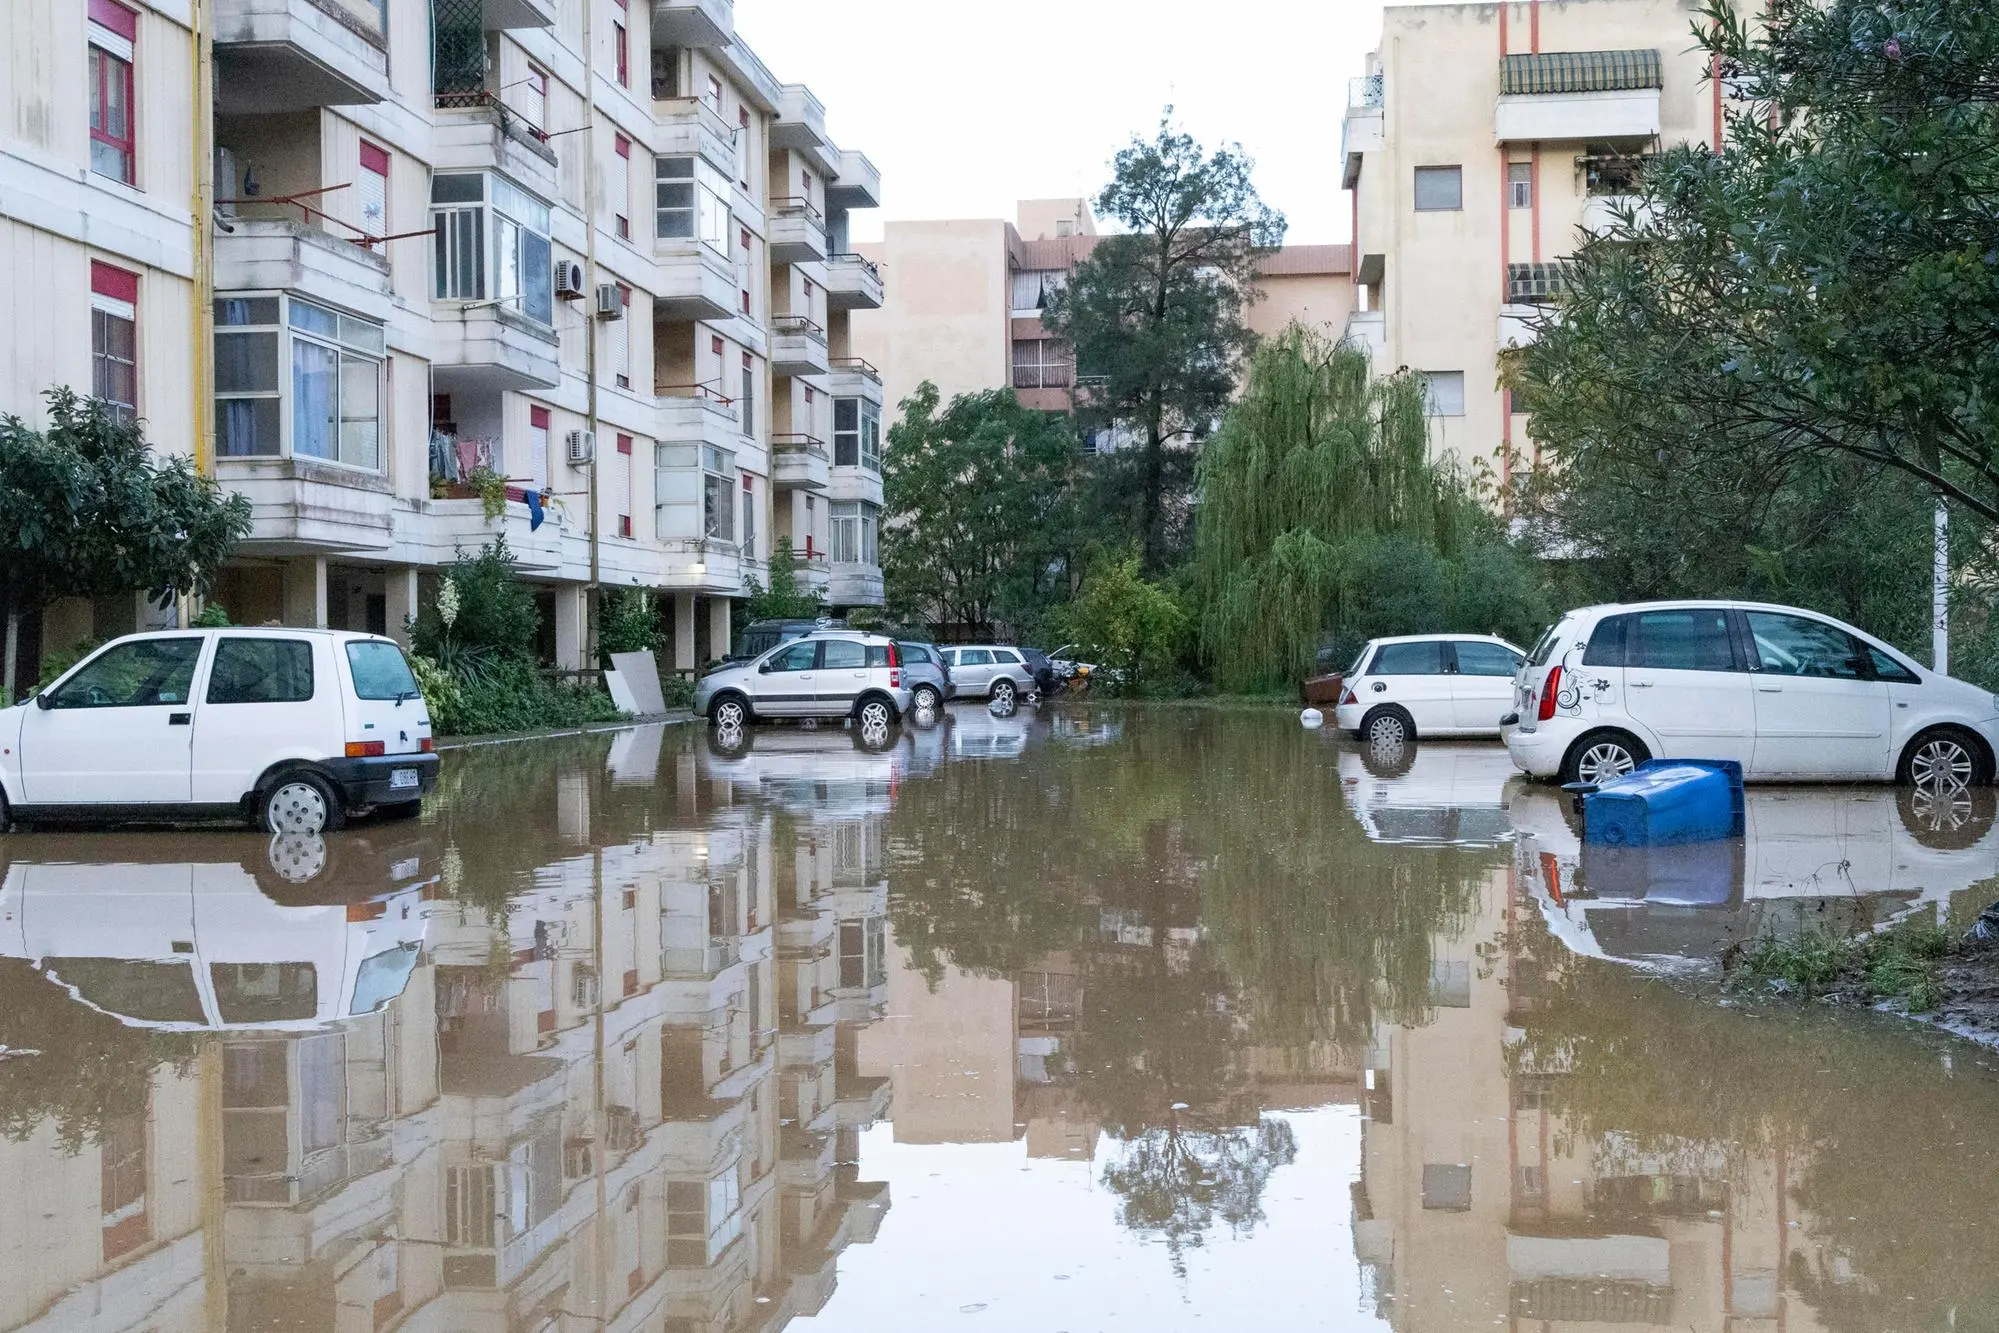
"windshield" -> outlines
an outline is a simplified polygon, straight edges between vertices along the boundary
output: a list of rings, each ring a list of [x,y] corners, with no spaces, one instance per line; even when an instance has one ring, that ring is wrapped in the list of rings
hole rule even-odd
[[[1350,679],[1360,674],[1362,666],[1373,646],[1371,642],[1362,645],[1352,664],[1344,674]]]
[[[394,700],[419,697],[419,690],[414,676],[399,647],[393,643],[381,641],[355,641],[348,644],[346,649],[357,697],[366,700]]]
[[[402,993],[417,961],[419,945],[411,941],[368,957],[362,962],[357,976],[350,1014],[357,1015],[371,1013]]]

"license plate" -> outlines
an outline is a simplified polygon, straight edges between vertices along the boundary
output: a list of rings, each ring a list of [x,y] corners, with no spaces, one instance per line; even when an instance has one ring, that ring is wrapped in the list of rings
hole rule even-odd
[[[395,769],[390,772],[389,785],[391,789],[407,789],[419,787],[419,775],[416,769]]]

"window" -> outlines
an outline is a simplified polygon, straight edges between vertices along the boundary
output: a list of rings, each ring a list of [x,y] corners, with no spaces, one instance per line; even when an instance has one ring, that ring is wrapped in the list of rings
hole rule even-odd
[[[851,640],[829,639],[823,643],[820,667],[829,670],[840,669],[853,670],[864,669],[867,664],[866,645]]]
[[[111,0],[90,0],[88,23],[88,66],[90,114],[90,167],[93,173],[127,184],[135,184],[134,65],[137,13]]]
[[[546,71],[531,64],[521,84],[520,109],[523,116],[535,130],[545,130],[548,124],[548,75]]]
[[[1455,644],[1458,674],[1473,676],[1510,677],[1515,675],[1521,664],[1521,658],[1509,649],[1497,644],[1472,641],[1460,641]]]
[[[990,651],[985,649],[963,649],[958,652],[956,661],[954,665],[967,667],[974,666],[987,666],[992,665],[992,655]]]
[[[1530,209],[1533,205],[1534,168],[1532,162],[1508,162],[1507,167],[1507,196],[1509,209]]]
[[[51,706],[57,709],[72,709],[185,705],[204,642],[198,637],[136,640],[107,649],[68,678],[51,696]]]
[[[1904,684],[1921,684],[1921,678],[1904,664],[1888,653],[1871,645],[1865,645],[1876,678],[1886,682]]]
[[[395,644],[377,641],[349,642],[346,649],[350,672],[357,697],[364,700],[404,700],[419,697],[419,690],[413,674],[402,652]]]
[[[552,261],[548,206],[500,177],[483,173],[449,173],[434,175],[432,189],[436,300],[495,301],[545,325],[553,322]]]
[[[614,22],[612,26],[615,51],[616,71],[617,80],[620,86],[629,87],[630,81],[630,47],[628,31],[624,23]]]
[[[1071,382],[1071,368],[1066,347],[1053,339],[1023,339],[1013,342],[1014,387],[1019,388],[1056,389],[1069,387]]]
[[[380,471],[381,364],[384,351],[384,329],[379,326],[294,297],[287,297],[287,325],[291,351],[290,454],[304,456]],[[277,453],[274,441],[256,441],[258,453]]]
[[[773,671],[785,672],[813,670],[816,665],[819,645],[817,641],[801,641],[778,653],[769,664]]]
[[[749,352],[742,355],[740,405],[740,428],[743,435],[752,437],[755,433],[755,410],[757,382],[753,358]]]
[[[860,454],[860,398],[837,398],[834,407],[833,462],[835,466],[858,466]]]
[[[1624,648],[1625,630],[1630,616],[1613,616],[1605,619],[1596,626],[1585,649],[1581,664],[1588,666],[1609,666],[1620,667],[1624,665]],[[1536,665],[1546,664],[1538,661]]]
[[[755,558],[756,516],[755,494],[753,478],[745,473],[741,479],[742,493],[741,554],[746,558]]]
[[[207,704],[287,703],[309,701],[315,692],[311,645],[301,640],[229,637],[218,641],[206,693]]]
[[[1045,309],[1056,292],[1066,285],[1068,278],[1067,270],[1054,269],[1050,270],[1019,270],[1012,274],[1010,302],[1012,311],[1023,315]]]
[[[656,159],[656,236],[662,239],[697,239],[726,257],[730,221],[727,180],[703,159],[692,157],[663,157]]]
[[[1766,612],[1744,612],[1755,653],[1754,669],[1766,674],[1853,680],[1871,679],[1872,665],[1864,644],[1841,629],[1816,619]]]
[[[1417,211],[1457,211],[1462,209],[1462,170],[1460,166],[1425,166],[1414,168],[1414,206]]]
[[[1688,609],[1641,612],[1627,616],[1626,666],[1632,668],[1707,671],[1732,671],[1736,667],[1725,612],[1719,609]]]
[[[617,288],[620,304],[620,317],[608,322],[606,342],[606,353],[617,387],[627,389],[631,388],[630,325],[631,288],[619,283]]]
[[[702,450],[704,535],[709,538],[727,541],[734,538],[733,524],[736,507],[733,493],[736,488],[733,459],[728,453],[712,445],[703,445]]]
[[[723,114],[723,85],[719,77],[710,73],[707,77],[707,88],[705,99],[713,111],[719,116]]]
[[[633,453],[633,438],[630,434],[620,433],[616,435],[616,450],[620,455],[629,456]]]
[[[1424,1164],[1422,1172],[1422,1207],[1427,1210],[1468,1211],[1471,1206],[1471,1183],[1472,1169],[1469,1164]]]
[[[880,444],[880,425],[879,406],[868,400],[862,398],[860,409],[860,449],[861,465],[865,470],[878,473],[881,469]]]
[[[1428,414],[1437,417],[1462,417],[1465,413],[1464,373],[1460,371],[1432,371],[1423,373]]]
[[[858,563],[860,559],[860,502],[836,501],[830,505],[830,559],[836,563]]]
[[[309,962],[278,962],[270,963],[211,963],[210,977],[219,1016],[226,1023],[254,1024],[311,1020],[317,1012],[318,979],[315,965]],[[324,1141],[318,1146],[332,1146]]]
[[[621,239],[629,240],[631,236],[629,217],[631,191],[630,178],[631,140],[620,133],[614,137],[614,156],[608,185],[609,201],[614,217],[614,232]]]
[[[136,324],[137,275],[94,260],[91,265],[92,285],[92,340],[93,396],[105,403],[115,419],[128,425],[137,419]]]
[[[388,214],[390,159],[388,150],[364,140],[359,143],[359,171],[355,184],[359,217],[358,224],[363,232],[378,238],[389,234]]]
[[[551,414],[548,408],[531,405],[529,413],[529,481],[538,486],[545,486],[549,480],[549,467],[548,463],[551,423]]]
[[[1366,673],[1373,676],[1436,675],[1444,673],[1444,643],[1435,640],[1383,644],[1378,650]]]
[[[751,118],[748,106],[741,106],[739,110],[738,124],[739,128],[736,143],[736,154],[740,187],[747,192],[750,188],[747,176],[747,166],[749,159]],[[747,231],[744,240],[744,249],[748,248]]]
[[[992,650],[992,655],[995,663],[1003,665],[1022,665],[1022,660],[1017,651],[1005,648],[997,648]]]

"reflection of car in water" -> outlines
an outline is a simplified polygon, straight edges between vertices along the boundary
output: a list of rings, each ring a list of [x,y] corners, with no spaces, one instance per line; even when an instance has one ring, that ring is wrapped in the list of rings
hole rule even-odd
[[[1551,930],[1579,953],[1669,963],[1717,958],[1729,945],[1767,934],[1791,936],[1816,926],[1848,931],[1880,924],[1923,904],[1937,904],[1999,871],[1999,836],[1994,836],[1995,793],[1982,787],[1937,794],[1913,789],[1752,787],[1747,791],[1742,838],[1664,847],[1616,847],[1584,842],[1567,794],[1517,779],[1508,788],[1520,878],[1540,903]]]
[[[990,707],[956,709],[950,718],[949,745],[951,755],[958,759],[1013,759],[1025,752],[1038,719],[1033,711],[1019,708],[1015,703],[995,700]]]
[[[401,993],[418,958],[426,922],[423,895],[414,887],[347,904],[287,906],[261,892],[256,878],[242,862],[120,858],[114,845],[86,857],[69,857],[38,838],[31,858],[15,850],[0,876],[0,955],[23,958],[82,1002],[130,1025],[181,1031],[246,1028],[304,1030],[375,1010]]]
[[[1497,847],[1513,836],[1503,793],[1516,772],[1507,754],[1488,746],[1429,744],[1399,741],[1389,746],[1342,747],[1338,762],[1346,805],[1373,841],[1385,843]]]
[[[1110,743],[1122,736],[1123,722],[1114,714],[1074,708],[1066,708],[1051,712],[1047,720],[1050,739],[1066,745],[1077,747],[1096,746]]]
[[[911,774],[911,754],[898,727],[872,739],[864,728],[832,726],[764,729],[751,734],[747,728],[712,727],[696,757],[702,778],[745,786],[792,810],[843,818],[889,812],[897,786]]]

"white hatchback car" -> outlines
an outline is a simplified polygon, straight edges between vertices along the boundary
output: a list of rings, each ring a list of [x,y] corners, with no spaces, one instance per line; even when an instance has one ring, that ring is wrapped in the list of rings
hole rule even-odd
[[[1348,673],[1335,714],[1335,724],[1358,739],[1381,745],[1406,744],[1418,738],[1497,736],[1513,698],[1513,679],[1526,655],[1512,644],[1490,635],[1428,635],[1375,639],[1366,644]]]
[[[439,771],[427,708],[400,646],[388,638],[340,631],[274,628],[158,631],[114,639],[32,698],[0,713],[0,820],[122,819],[241,814],[274,833],[315,833],[334,830],[347,816],[378,808],[393,815],[414,815]]]
[[[1620,774],[1649,757],[1738,761],[1749,780],[1895,780],[1929,786],[1991,782],[1999,733],[1999,698],[1980,688],[1922,668],[1882,642],[1830,617],[1791,607],[1742,602],[1686,601],[1589,607],[1568,613],[1540,640],[1516,679],[1515,709],[1501,731],[1513,760],[1529,775],[1595,783]]]

